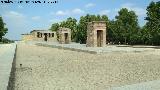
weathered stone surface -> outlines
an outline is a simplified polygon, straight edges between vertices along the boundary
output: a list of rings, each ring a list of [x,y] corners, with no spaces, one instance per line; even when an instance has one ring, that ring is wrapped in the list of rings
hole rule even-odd
[[[60,27],[58,32],[59,34],[59,43],[64,44],[69,44],[71,41],[71,29],[67,28]]]
[[[87,28],[87,47],[104,47],[106,44],[106,22],[102,21],[92,21],[94,22],[89,22]]]
[[[49,31],[45,30],[34,30],[29,33],[31,34],[22,34],[22,41],[50,41],[48,42],[53,41],[57,41],[57,37],[56,32]]]

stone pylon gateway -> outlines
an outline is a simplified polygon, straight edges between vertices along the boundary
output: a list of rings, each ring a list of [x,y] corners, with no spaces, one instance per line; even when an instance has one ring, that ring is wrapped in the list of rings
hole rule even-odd
[[[71,41],[71,29],[67,28],[60,27],[58,32],[59,34],[59,43],[62,44],[69,44]]]
[[[102,47],[106,46],[106,22],[104,21],[92,21],[94,22],[89,22],[87,28],[87,42],[86,46],[89,47]]]

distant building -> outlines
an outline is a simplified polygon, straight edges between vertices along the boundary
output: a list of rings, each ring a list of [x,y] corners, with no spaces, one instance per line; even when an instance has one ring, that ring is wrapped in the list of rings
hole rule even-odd
[[[31,34],[22,34],[22,41],[50,41],[48,42],[53,41],[57,41],[57,39],[56,32],[54,32],[47,30],[34,30],[29,33]]]
[[[22,41],[29,41],[33,40],[33,36],[30,34],[21,34],[22,36]]]

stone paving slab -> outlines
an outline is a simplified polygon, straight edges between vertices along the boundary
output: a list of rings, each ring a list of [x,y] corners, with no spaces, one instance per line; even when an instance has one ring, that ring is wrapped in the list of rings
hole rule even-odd
[[[154,81],[145,82],[141,83],[135,84],[118,87],[114,87],[110,89],[113,90],[160,90],[160,80],[156,80]]]
[[[125,53],[130,52],[140,52],[153,51],[156,49],[152,48],[141,48],[137,47],[137,48],[133,46],[134,47],[126,46],[128,47],[124,47],[120,45],[108,45],[105,47],[86,47],[86,45],[84,44],[73,43],[69,44],[61,44],[54,42],[37,42],[34,44],[41,46],[51,47],[56,48],[62,49],[75,51],[86,52],[94,54],[108,53],[111,52],[127,52]]]
[[[7,90],[8,83],[9,79],[12,66],[12,64],[14,56],[16,45],[17,44],[3,44],[1,45],[0,43],[0,90]]]

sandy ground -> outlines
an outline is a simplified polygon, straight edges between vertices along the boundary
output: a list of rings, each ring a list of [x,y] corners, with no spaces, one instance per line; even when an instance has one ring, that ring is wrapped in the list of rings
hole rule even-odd
[[[144,82],[156,80],[160,80],[160,51],[158,50],[148,52],[134,53],[133,52],[127,53],[115,53],[99,54],[99,55],[80,52],[71,51],[67,50],[62,50],[54,48],[44,47],[33,45],[27,45],[20,43],[22,44],[18,44],[17,54],[16,73],[15,90],[110,90],[110,87],[118,87],[118,86],[134,84]],[[20,67],[20,64],[22,64],[22,67]]]

